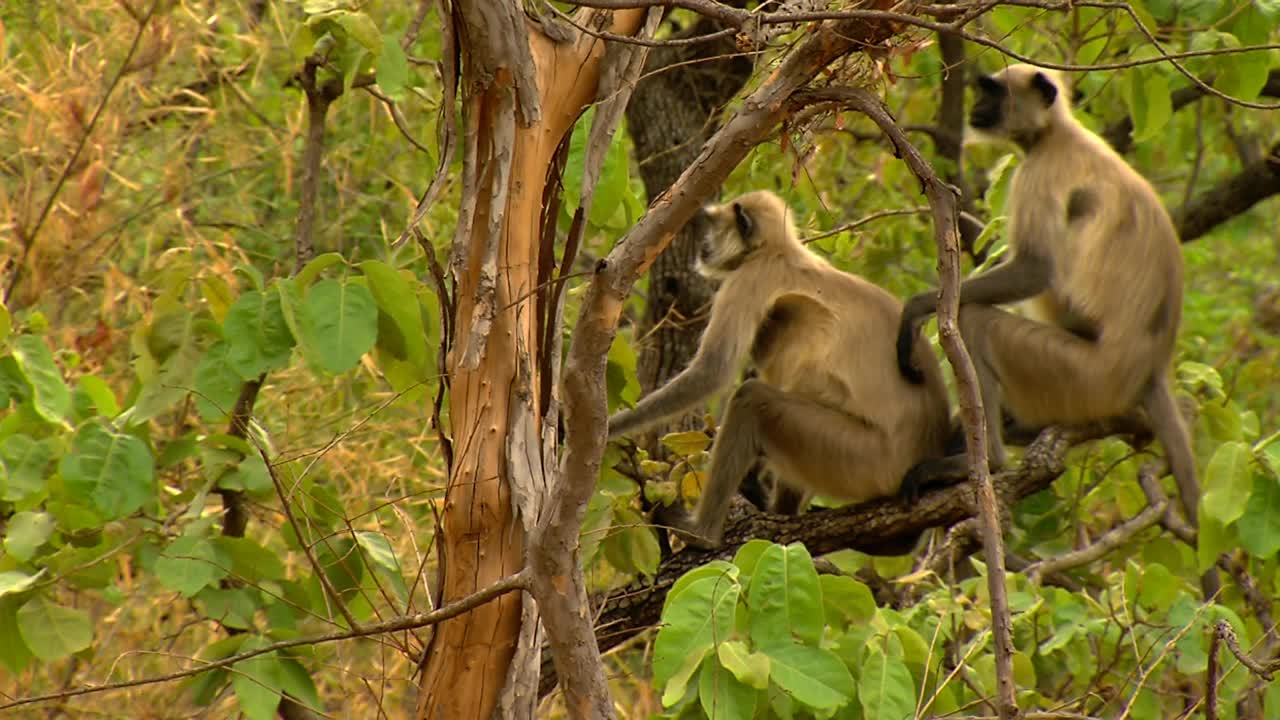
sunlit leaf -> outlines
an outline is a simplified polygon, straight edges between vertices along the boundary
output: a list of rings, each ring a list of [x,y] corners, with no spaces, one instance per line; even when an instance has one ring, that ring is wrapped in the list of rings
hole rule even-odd
[[[36,657],[46,662],[58,660],[88,647],[92,643],[93,634],[88,614],[82,610],[59,605],[44,595],[37,595],[25,603],[17,612],[18,627],[24,641]]]
[[[146,444],[133,435],[117,432],[95,421],[83,426],[74,437],[69,451],[61,460],[59,469],[68,490],[76,497],[86,499],[108,520],[123,517],[139,509],[155,496],[154,463],[150,450]]]
[[[12,351],[18,365],[33,389],[35,409],[40,416],[51,423],[60,423],[64,422],[71,408],[71,395],[51,352],[42,337],[31,335],[21,335],[13,341]]]

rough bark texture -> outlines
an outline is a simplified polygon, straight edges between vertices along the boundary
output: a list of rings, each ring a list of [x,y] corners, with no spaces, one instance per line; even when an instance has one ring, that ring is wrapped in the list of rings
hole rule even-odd
[[[639,84],[626,112],[641,177],[650,203],[665,191],[698,155],[704,141],[712,134],[715,114],[739,91],[751,74],[751,61],[739,53],[732,39],[725,37],[718,41],[657,49],[650,55],[645,78]],[[681,230],[651,268],[648,297],[636,337],[642,339],[637,371],[643,393],[653,392],[686,366],[693,355],[706,322],[706,314],[715,286],[695,271],[696,241],[687,228]],[[706,35],[721,29],[717,23],[704,17],[681,37]],[[669,425],[680,428],[696,427],[700,413],[695,412]],[[656,437],[662,433],[661,427],[649,435]]]
[[[506,595],[439,625],[426,655],[417,718],[533,717],[534,693],[504,693],[510,679],[519,687],[528,674],[511,665],[525,624],[539,622],[536,610],[543,612],[558,666],[566,662],[575,683],[567,689],[571,717],[610,717],[606,680],[587,624],[585,660],[576,664],[574,622],[585,624],[586,593],[576,555],[577,523],[559,513],[544,519],[543,500],[556,483],[554,417],[547,427],[538,400],[542,384],[537,287],[541,251],[552,252],[555,247],[541,243],[541,212],[548,171],[561,140],[594,96],[606,43],[584,34],[556,44],[525,18],[517,3],[464,0],[454,5],[450,19],[458,31],[462,56],[464,185],[450,266],[455,283],[454,336],[447,362],[454,455],[443,509],[441,601],[447,604],[515,573],[525,565],[526,532],[533,532],[530,556],[538,570],[530,587],[540,606],[532,609],[517,595]],[[627,35],[636,31],[646,12],[640,9],[613,13],[583,12],[585,24]],[[536,657],[537,633],[525,633],[525,646],[535,642],[525,661]],[[573,547],[561,548],[565,534],[573,539]]]

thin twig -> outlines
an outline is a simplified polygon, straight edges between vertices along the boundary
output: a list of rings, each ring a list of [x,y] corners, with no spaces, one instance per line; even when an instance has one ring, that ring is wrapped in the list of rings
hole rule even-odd
[[[73,697],[174,681],[230,666],[261,655],[302,646],[314,645],[414,629],[434,625],[470,611],[512,591],[526,589],[528,582],[527,571],[522,570],[470,595],[431,612],[406,615],[379,622],[356,626],[344,631],[280,641],[213,661],[209,661],[199,667],[156,676],[23,698],[1,705],[0,711],[37,703],[65,700]],[[196,662],[205,662],[195,657]]]
[[[3,301],[7,304],[16,287],[39,232],[46,221],[59,194],[69,177],[120,81],[128,71],[149,22],[161,1],[155,0],[144,15],[137,22],[137,29],[131,44],[117,70],[109,83],[90,120],[83,130],[74,150],[61,171],[34,225],[26,232],[20,257],[13,264],[13,270],[3,294]]]

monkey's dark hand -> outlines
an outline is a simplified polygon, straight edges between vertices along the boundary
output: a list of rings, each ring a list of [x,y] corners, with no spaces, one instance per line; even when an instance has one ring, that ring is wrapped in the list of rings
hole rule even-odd
[[[912,298],[905,306],[900,321],[896,346],[898,367],[903,377],[913,384],[923,384],[925,375],[912,363],[912,358],[915,340],[917,336],[916,321],[924,313],[917,309],[916,298]]]

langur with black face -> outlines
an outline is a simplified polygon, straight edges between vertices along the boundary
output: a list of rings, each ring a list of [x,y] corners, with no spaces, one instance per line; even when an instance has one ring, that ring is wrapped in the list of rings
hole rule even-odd
[[[1175,227],[1153,187],[1100,138],[1073,118],[1066,84],[1057,72],[1020,64],[981,78],[969,122],[981,139],[1013,141],[1024,155],[1011,180],[1006,209],[1011,257],[1001,265],[961,283],[959,328],[976,366],[987,421],[991,466],[1002,467],[1006,458],[1001,432],[1001,409],[1006,407],[1019,422],[1033,426],[1101,420],[1143,409],[1172,469],[1187,517],[1196,524],[1199,489],[1191,444],[1172,392],[1170,370],[1181,314],[1184,266]],[[922,379],[914,361],[918,321],[936,310],[936,290],[909,299],[898,329],[898,361],[904,376]],[[1029,299],[1032,303],[1033,320],[994,307]]]
[[[831,266],[799,241],[786,204],[772,192],[758,191],[700,211],[693,221],[701,238],[699,272],[721,282],[714,299],[708,324],[691,364],[664,386],[608,420],[610,438],[637,431],[690,408],[733,382],[749,357],[759,375],[742,383],[729,399],[713,448],[706,483],[694,514],[672,509],[658,516],[696,547],[717,547],[721,542],[726,515],[744,477],[761,456],[777,481],[770,508],[776,512],[798,512],[812,492],[853,503],[896,494],[906,471],[921,461],[941,457],[949,429],[948,404],[938,362],[922,337],[908,339],[908,352],[914,367],[920,368],[920,383],[908,382],[898,371],[893,343],[902,304],[882,288]]]

